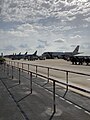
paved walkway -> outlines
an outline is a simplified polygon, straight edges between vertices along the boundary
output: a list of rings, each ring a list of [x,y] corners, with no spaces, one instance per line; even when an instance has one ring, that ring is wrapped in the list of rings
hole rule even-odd
[[[47,90],[52,90],[52,88],[51,83],[44,85],[45,82],[45,80],[38,78],[33,77],[33,86],[32,93],[31,95],[30,88],[30,81],[24,77],[29,77],[28,74],[24,73],[21,74],[25,76],[22,76],[21,78],[21,82],[19,85],[18,79],[18,75],[16,70],[14,70],[14,77],[12,80],[10,74],[9,77],[4,72],[4,70],[2,70],[2,66],[0,64],[0,120],[52,120],[90,120],[90,112],[88,112],[90,110],[90,99],[88,98],[83,97],[82,96],[83,100],[79,99],[82,97],[80,95],[76,95],[76,94],[70,91],[66,96],[72,103],[67,100],[62,98],[63,97],[56,96],[56,112],[52,117],[53,109],[53,102],[52,97],[53,99],[52,93],[49,91]],[[60,86],[57,86],[56,88],[56,92],[60,95],[62,95],[64,93],[64,89],[60,88]],[[79,104],[83,103],[81,107],[79,107],[73,104],[75,101]],[[87,109],[88,111],[86,111],[84,110]],[[82,109],[84,107],[85,109]],[[43,86],[45,87],[40,87]]]

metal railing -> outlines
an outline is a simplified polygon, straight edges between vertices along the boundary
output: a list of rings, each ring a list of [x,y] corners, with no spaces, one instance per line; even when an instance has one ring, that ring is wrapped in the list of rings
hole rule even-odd
[[[48,83],[50,79],[56,80],[56,82],[61,84],[65,86],[66,86],[66,91],[68,91],[68,87],[69,87],[80,90],[87,93],[90,93],[90,91],[76,86],[75,85],[71,85],[69,82],[69,74],[71,73],[72,74],[84,76],[90,76],[90,74],[78,72],[67,70],[65,70],[57,68],[51,67],[40,65],[31,64],[18,62],[14,61],[7,61],[7,64],[12,65],[10,66],[14,65],[12,66],[17,66],[17,67],[22,69],[23,72],[23,67],[25,70],[26,68],[24,68],[24,66],[25,64],[27,67],[28,74],[30,69],[31,72],[30,67],[30,66],[34,66],[35,68],[34,75],[35,73],[36,77],[40,75],[43,77],[46,77],[48,81],[47,81],[46,85]],[[61,71],[61,72],[65,73],[65,82],[61,82],[57,80],[58,79],[54,77],[54,79],[51,75],[50,77],[50,70],[55,70],[57,73],[57,71]],[[42,75],[39,71],[38,73],[39,68],[46,68],[47,70],[47,75],[43,74]]]
[[[33,75],[37,77],[38,76],[44,78],[48,80],[47,83],[50,81],[52,82],[53,86],[53,92],[52,90],[53,96],[53,113],[57,112],[56,111],[56,107],[55,94],[56,87],[55,87],[57,83],[61,85],[66,86],[66,90],[64,95],[63,97],[66,95],[69,89],[70,88],[81,91],[82,92],[90,94],[90,91],[76,86],[74,85],[69,84],[69,73],[77,74],[86,76],[90,76],[90,74],[86,74],[78,72],[71,71],[67,70],[64,70],[56,68],[43,66],[39,65],[35,65],[31,64],[23,63],[12,61],[6,61],[6,64],[4,64],[4,71],[5,69],[5,65],[7,70],[7,75],[9,75],[9,66],[11,66],[12,76],[12,80],[13,78],[13,70],[14,68],[18,70],[19,81],[19,85],[21,82],[21,78],[20,80],[21,74],[20,74],[22,70],[23,73],[23,71],[28,73],[29,75],[30,73],[30,90],[32,94],[32,77]],[[61,81],[58,81],[57,79],[50,77],[49,71],[52,69],[53,70],[65,72],[66,76],[66,83]],[[42,74],[38,73],[38,69],[39,67],[44,68],[48,69],[47,70],[47,76],[46,76]],[[34,66],[35,67],[35,71],[32,71],[30,70],[30,66]],[[24,65],[28,65],[27,66],[28,69],[26,69],[25,70]]]
[[[8,76],[10,75],[10,71],[9,71],[11,68],[11,76],[12,80],[14,77],[14,73],[13,73],[15,68],[16,69],[18,70],[18,85],[22,84],[21,83],[21,72],[24,71],[22,72],[27,72],[30,76],[29,80],[30,78],[30,93],[28,94],[32,94],[32,81],[33,75],[37,75],[36,74],[36,73],[29,70],[28,72],[28,70],[17,67],[9,65],[10,64],[4,64],[4,73],[5,71]],[[52,114],[53,116],[56,111],[56,107],[55,96],[55,81],[53,80],[52,79],[53,83],[53,114]],[[37,74],[39,76],[47,79],[48,78],[42,75],[38,74]],[[25,98],[26,97],[29,96],[27,95],[23,98],[21,98],[21,99],[16,102],[19,102]],[[7,88],[9,89],[14,87],[16,86],[11,86],[13,87]],[[51,79],[50,78],[50,80],[51,80]],[[51,115],[51,117],[52,117],[52,116]]]

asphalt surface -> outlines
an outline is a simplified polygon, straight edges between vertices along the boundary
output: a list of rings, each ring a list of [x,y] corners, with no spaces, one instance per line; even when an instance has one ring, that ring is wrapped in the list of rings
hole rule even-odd
[[[32,94],[31,92],[30,79],[30,75],[28,75],[28,73],[21,72],[20,80],[21,80],[19,85],[19,83],[18,77],[19,79],[18,72],[16,69],[14,69],[13,74],[13,80],[11,75],[12,71],[10,69],[9,71],[9,75],[7,75],[8,72],[6,68],[5,72],[2,65],[0,65],[0,120],[90,120],[90,99],[89,97],[85,97],[81,95],[75,93],[71,91],[68,91],[68,92],[64,97],[65,89],[62,87],[58,85],[56,85],[56,112],[57,113],[53,114],[53,96],[51,91],[53,90],[52,83],[45,84],[46,82],[47,81],[43,79],[38,77],[37,79],[34,75],[32,80],[33,81],[32,86]]]

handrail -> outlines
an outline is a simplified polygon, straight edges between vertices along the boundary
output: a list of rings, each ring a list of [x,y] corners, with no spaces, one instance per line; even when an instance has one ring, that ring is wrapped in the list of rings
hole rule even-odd
[[[28,65],[35,66],[43,68],[49,68],[50,69],[59,71],[72,73],[77,74],[83,75],[90,76],[90,74],[89,74],[78,72],[68,70],[57,68],[52,67],[48,66],[39,65],[35,64],[25,63],[23,61],[23,63],[15,61],[10,61],[12,62],[21,63],[19,64],[24,64]],[[8,59],[7,61],[9,61]]]
[[[68,83],[63,82],[59,81],[56,79],[55,78],[47,77],[47,76],[37,73],[37,76],[39,76],[51,80],[51,81],[54,81],[57,83],[67,86],[67,87],[70,87],[74,89],[76,89],[82,91],[82,92],[90,93],[90,91],[86,90],[86,89],[82,89],[82,88],[72,85]],[[86,75],[86,76],[90,76],[89,74],[81,73],[80,72],[69,71],[69,70],[61,70],[61,69],[54,68],[55,70],[60,70],[60,71],[69,72],[69,73],[75,73],[75,74]],[[32,74],[36,75],[36,72],[34,72],[30,70],[26,70],[27,69],[21,68],[22,69],[22,71],[31,72]],[[45,68],[53,69],[52,67],[45,67],[45,66],[43,66]],[[39,65],[33,65],[33,66],[39,66]],[[29,65],[26,62],[25,64]],[[19,68],[15,66],[16,68]],[[18,63],[18,62],[17,62]],[[24,64],[24,63],[23,64]],[[30,64],[29,64],[30,65]],[[32,65],[32,64],[31,64]],[[40,66],[41,67],[41,66]]]
[[[53,96],[53,113],[57,112],[56,111],[55,94],[57,94],[55,92],[56,86],[55,88],[56,83],[58,83],[62,85],[66,86],[66,91],[64,95],[65,96],[68,91],[68,87],[72,88],[76,90],[83,91],[81,92],[89,93],[90,95],[90,91],[76,86],[72,85],[69,83],[68,82],[68,73],[71,72],[77,74],[85,75],[90,76],[89,74],[85,74],[72,71],[65,70],[61,70],[67,73],[66,74],[66,77],[67,75],[66,82],[67,83],[59,81],[57,79],[49,77],[49,75],[47,76],[41,74],[30,70],[24,69],[22,66],[20,69],[19,64],[19,62],[15,62],[18,63],[18,66],[14,66],[15,64],[13,66],[12,62],[11,65],[10,64],[6,64],[7,68],[8,69],[8,66],[7,65],[10,65],[11,67],[12,70],[11,75],[12,73],[12,80],[13,78],[13,68],[15,67],[19,72],[19,86],[21,82],[21,80],[20,76],[21,76],[20,72],[22,69],[22,72],[25,71],[28,73],[30,73],[30,86],[31,84],[30,90],[32,94],[32,75],[36,75],[47,79],[52,81],[53,85],[53,92],[52,90]],[[44,67],[49,69],[51,68],[48,67]],[[28,65],[30,64],[24,63]],[[20,100],[19,100],[20,102],[23,98]],[[58,70],[57,67],[56,70]],[[60,70],[62,69],[58,69]],[[8,70],[7,71],[8,74]]]
[[[48,80],[46,84],[45,82],[45,86],[49,81],[50,80],[54,81],[55,79],[55,83],[56,82],[62,85],[66,86],[66,91],[63,97],[65,96],[68,91],[68,87],[79,90],[80,91],[87,93],[90,93],[90,91],[76,86],[74,85],[69,84],[71,83],[67,83],[69,82],[68,77],[69,79],[68,74],[71,73],[87,76],[90,76],[90,74],[89,74],[78,72],[67,70],[63,70],[58,68],[50,67],[39,65],[32,64],[26,63],[17,62],[17,61],[8,61],[10,65],[10,62],[11,62],[11,66],[12,64],[12,62],[14,62],[14,66],[16,62],[17,64],[17,66],[18,68],[20,63],[22,67],[22,72],[24,70],[25,71],[26,70],[28,73],[31,72],[37,76],[35,77],[40,76],[47,79]],[[66,82],[62,82],[57,80],[54,78],[54,79],[50,77],[49,76],[49,70],[53,69],[52,70],[62,71],[66,73]],[[37,71],[37,67],[46,68],[47,68],[48,71],[47,76],[41,75],[43,74],[38,74]],[[29,72],[29,65],[35,66],[36,68],[36,72],[30,71]],[[23,69],[23,65],[25,65],[23,64],[28,65],[28,70],[25,69]],[[44,86],[44,85],[43,84],[43,86]]]

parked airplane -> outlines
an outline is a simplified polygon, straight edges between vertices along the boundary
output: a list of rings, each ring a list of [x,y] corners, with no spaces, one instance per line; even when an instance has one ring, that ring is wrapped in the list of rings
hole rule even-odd
[[[45,52],[41,55],[47,59],[51,59],[58,58],[59,59],[60,58],[67,59],[71,56],[73,56],[77,54],[81,54],[77,51],[79,51],[79,44],[74,50],[73,52]]]
[[[34,60],[38,59],[37,52],[36,50],[34,53],[35,54],[29,54],[25,55],[24,59],[26,60],[26,59],[30,60]]]
[[[24,59],[24,58],[27,54],[27,52],[24,53],[26,54],[21,54],[21,52],[18,54],[16,54],[16,53],[12,55],[7,55],[3,57],[7,57],[13,60],[17,60]]]
[[[77,64],[81,65],[85,63],[87,65],[89,65],[90,63],[90,54],[81,54],[77,55],[70,57],[70,61],[73,62],[71,63],[76,65]]]

